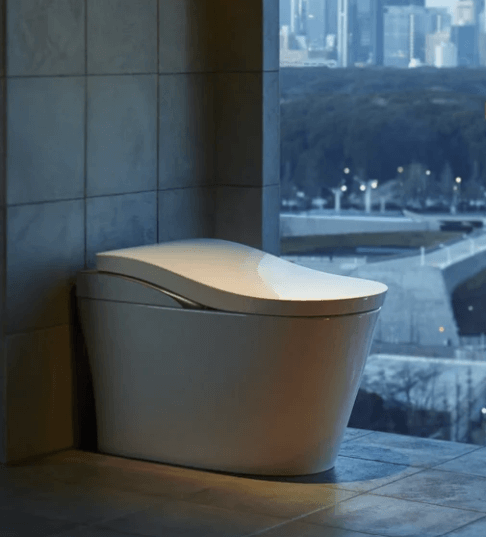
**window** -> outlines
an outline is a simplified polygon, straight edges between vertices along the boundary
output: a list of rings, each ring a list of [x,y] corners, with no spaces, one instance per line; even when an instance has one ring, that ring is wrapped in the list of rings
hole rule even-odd
[[[378,280],[390,287],[375,332],[373,344],[350,425],[405,434],[481,444],[486,444],[486,193],[486,20],[483,0],[280,0],[281,152],[281,256],[316,270]]]

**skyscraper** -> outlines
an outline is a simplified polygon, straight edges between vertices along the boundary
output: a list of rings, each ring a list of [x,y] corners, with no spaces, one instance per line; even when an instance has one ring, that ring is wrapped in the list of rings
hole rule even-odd
[[[307,35],[308,2],[308,0],[291,0],[290,21],[290,31],[296,35],[300,35],[303,36]]]
[[[459,26],[453,25],[451,29],[451,40],[457,48],[457,60],[458,66],[475,66],[479,65],[479,49],[478,44],[476,41],[477,34],[475,25],[469,24],[471,25],[463,25]]]
[[[349,0],[338,0],[338,18],[337,43],[338,63],[339,67],[347,67],[349,62],[349,31],[350,27],[349,22]]]
[[[418,60],[424,64],[425,60],[426,8],[414,5],[400,6],[385,6],[384,17],[384,65],[388,66],[403,67],[408,67],[413,59]]]
[[[375,65],[383,65],[384,45],[383,0],[371,0],[371,62]]]
[[[308,0],[308,10],[307,33],[309,45],[315,48],[324,48],[326,35],[326,0]]]

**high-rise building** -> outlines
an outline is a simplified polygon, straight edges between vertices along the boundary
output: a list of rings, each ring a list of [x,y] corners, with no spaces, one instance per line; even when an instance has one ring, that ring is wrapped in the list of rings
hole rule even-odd
[[[475,5],[473,0],[458,0],[455,5],[453,12],[454,14],[453,19],[453,23],[455,26],[474,25],[476,21],[475,18]]]
[[[435,61],[434,65],[439,68],[446,68],[457,67],[457,48],[452,42],[448,41],[449,42],[442,42],[436,46],[435,51]]]
[[[384,51],[384,25],[383,0],[371,0],[371,63],[375,65],[383,65]]]
[[[383,5],[382,0],[356,0],[356,7],[354,21],[352,23],[350,45],[350,57],[354,63],[364,63],[381,65],[383,62]]]
[[[310,48],[325,48],[326,32],[326,0],[308,0],[308,9],[307,32],[308,40]]]
[[[338,24],[337,25],[338,17],[338,0],[325,0],[326,26],[325,31],[326,35],[333,35],[337,36],[337,32]]]
[[[349,42],[348,38],[349,34],[349,0],[338,0],[338,17],[337,40],[337,45],[338,63],[339,67],[347,67],[349,62]]]
[[[436,66],[437,60],[436,55],[437,47],[440,47],[442,43],[450,43],[450,31],[440,31],[433,33],[428,33],[426,36],[426,40],[425,61],[427,65]],[[445,65],[440,65],[441,68]]]
[[[290,28],[290,0],[279,0],[279,21],[280,27],[285,26],[289,26]]]
[[[452,19],[449,13],[447,8],[427,8],[427,23],[426,32],[430,34],[438,32],[449,31],[452,24]]]
[[[291,0],[290,21],[290,31],[296,35],[307,35],[307,27],[308,5],[308,0]]]
[[[479,45],[477,33],[477,25],[471,25],[463,25],[459,26],[453,25],[451,29],[451,40],[457,48],[457,60],[458,66],[475,66],[479,65]]]
[[[407,67],[411,64],[411,60],[414,60],[413,64],[425,62],[425,43],[426,17],[427,13],[424,7],[412,5],[405,6],[385,6],[384,11],[384,65],[388,66],[403,67]]]
[[[479,62],[481,66],[486,66],[486,11],[484,8],[480,14],[479,19],[479,44]]]

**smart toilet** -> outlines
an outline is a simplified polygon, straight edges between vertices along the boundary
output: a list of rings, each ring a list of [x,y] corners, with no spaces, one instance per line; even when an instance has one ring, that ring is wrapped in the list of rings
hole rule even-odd
[[[320,472],[333,467],[355,401],[377,318],[388,287],[380,283],[314,271],[245,245],[218,239],[193,239],[97,253],[97,270],[80,272],[77,281],[78,307],[93,380],[99,451],[108,454],[204,469],[259,475],[300,475]]]

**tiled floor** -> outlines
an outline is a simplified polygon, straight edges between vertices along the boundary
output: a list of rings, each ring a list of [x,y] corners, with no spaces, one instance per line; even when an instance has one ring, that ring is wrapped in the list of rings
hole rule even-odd
[[[288,478],[248,478],[187,469],[72,450],[62,452],[32,463],[0,468],[0,537],[120,537],[128,535],[165,537],[178,536],[233,536],[260,535],[268,537],[316,537],[417,536],[484,537],[486,533],[486,447],[402,436],[348,428],[335,469],[311,476]]]

